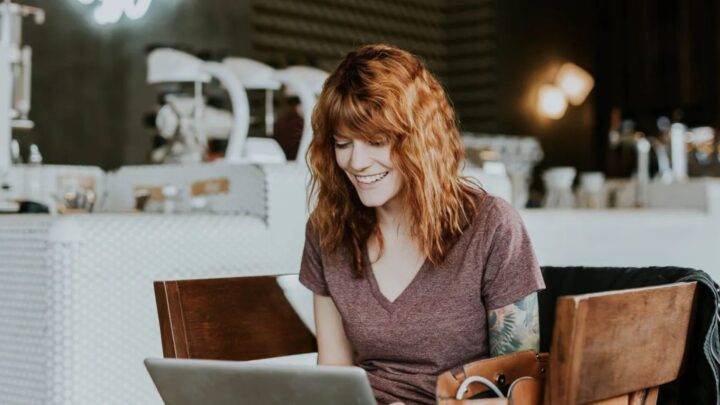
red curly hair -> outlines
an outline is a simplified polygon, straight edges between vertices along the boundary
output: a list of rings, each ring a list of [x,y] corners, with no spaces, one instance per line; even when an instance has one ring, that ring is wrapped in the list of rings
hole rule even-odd
[[[483,190],[470,179],[459,175],[464,150],[453,110],[442,87],[416,56],[394,47],[382,44],[365,46],[347,54],[326,80],[312,115],[313,138],[308,150],[306,159],[311,175],[308,201],[316,200],[316,205],[310,216],[311,225],[319,234],[321,247],[330,253],[343,246],[351,253],[354,275],[363,277],[362,249],[372,235],[377,237],[382,255],[383,241],[374,210],[362,204],[352,184],[336,162],[333,136],[340,131],[357,139],[376,142],[388,142],[391,146],[391,157],[402,178],[402,186],[399,196],[404,206],[411,207],[411,233],[431,262],[436,265],[442,262],[450,248],[476,214],[478,194]]]

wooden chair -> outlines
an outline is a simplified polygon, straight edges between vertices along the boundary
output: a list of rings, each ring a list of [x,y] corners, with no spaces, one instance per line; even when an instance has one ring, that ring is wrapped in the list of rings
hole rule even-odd
[[[659,385],[675,380],[679,374],[684,356],[696,289],[695,282],[563,297],[558,298],[550,355],[549,371],[545,393],[545,403],[556,405],[587,403],[608,405],[625,404],[629,405],[656,404]]]
[[[173,281],[158,281],[154,283],[164,357],[233,360],[249,360],[313,352],[317,351],[316,340],[287,300],[275,276],[248,277]]]

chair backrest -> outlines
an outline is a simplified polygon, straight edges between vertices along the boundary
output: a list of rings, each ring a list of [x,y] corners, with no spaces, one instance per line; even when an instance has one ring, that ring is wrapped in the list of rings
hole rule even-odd
[[[248,360],[312,352],[317,351],[316,340],[287,300],[275,276],[244,277],[173,281],[158,281],[154,283],[164,357],[233,360]]]
[[[556,317],[554,326],[545,403],[562,405],[595,402],[655,387],[674,380],[678,377],[684,356],[696,289],[696,282],[651,287],[563,297],[557,300]],[[649,395],[658,395],[656,388]]]

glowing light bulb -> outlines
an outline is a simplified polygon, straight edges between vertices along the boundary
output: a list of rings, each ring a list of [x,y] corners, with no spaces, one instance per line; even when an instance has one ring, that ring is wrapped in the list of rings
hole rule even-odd
[[[541,86],[538,93],[538,110],[541,115],[553,119],[558,119],[563,116],[567,108],[568,103],[565,94],[562,89],[553,85],[546,84]]]
[[[594,85],[594,81],[592,77],[587,71],[572,63],[564,63],[558,72],[555,82],[563,91],[572,105],[580,105],[586,98]]]

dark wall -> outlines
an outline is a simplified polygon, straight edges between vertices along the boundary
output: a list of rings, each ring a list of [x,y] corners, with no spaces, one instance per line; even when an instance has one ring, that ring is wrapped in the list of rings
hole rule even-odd
[[[601,17],[609,35],[603,38],[607,58],[598,62],[608,71],[607,91],[608,103],[621,109],[625,117],[636,121],[640,130],[651,133],[655,130],[656,118],[661,115],[673,116],[691,125],[715,125],[718,100],[718,24],[718,2],[714,0],[669,0],[665,1],[641,0],[630,2],[613,0],[601,3]]]
[[[445,23],[447,57],[446,68],[444,72],[445,83],[459,117],[462,131],[497,134],[500,129],[498,101],[499,96],[498,85],[498,52],[497,27],[498,15],[497,4],[502,1],[488,0],[455,0],[446,2]]]
[[[597,85],[581,106],[569,106],[565,116],[557,121],[541,117],[537,114],[536,101],[538,88],[541,84],[552,83],[561,64],[565,62],[572,62],[587,70],[591,75],[596,76],[596,41],[595,34],[597,20],[593,1],[556,0],[539,2],[526,0],[508,0],[497,2],[498,12],[497,30],[498,46],[498,107],[501,133],[537,136],[545,152],[543,167],[565,165],[574,166],[581,170],[590,170],[598,168],[599,163],[594,153],[595,98],[597,91]]]
[[[252,42],[256,57],[269,63],[279,64],[300,60],[327,70],[333,69],[343,55],[361,45],[375,43],[389,43],[420,55],[434,72],[442,76],[446,67],[446,0],[439,0],[250,0],[253,12],[251,24],[253,29]]]
[[[657,135],[656,119],[662,115],[696,126],[720,124],[720,85],[718,78],[720,51],[720,7],[716,0],[681,0],[655,1],[596,0],[584,1],[554,0],[542,2],[526,0],[497,1],[497,42],[499,132],[534,135],[540,139],[546,155],[541,167],[565,165],[574,166],[580,170],[608,170],[608,133],[613,109],[620,111],[623,118],[636,121],[636,129],[651,135]],[[586,101],[579,107],[569,106],[566,115],[558,120],[543,119],[537,116],[535,101],[537,86],[543,82],[551,82],[562,62],[573,62],[588,71],[595,78],[595,86]]]

